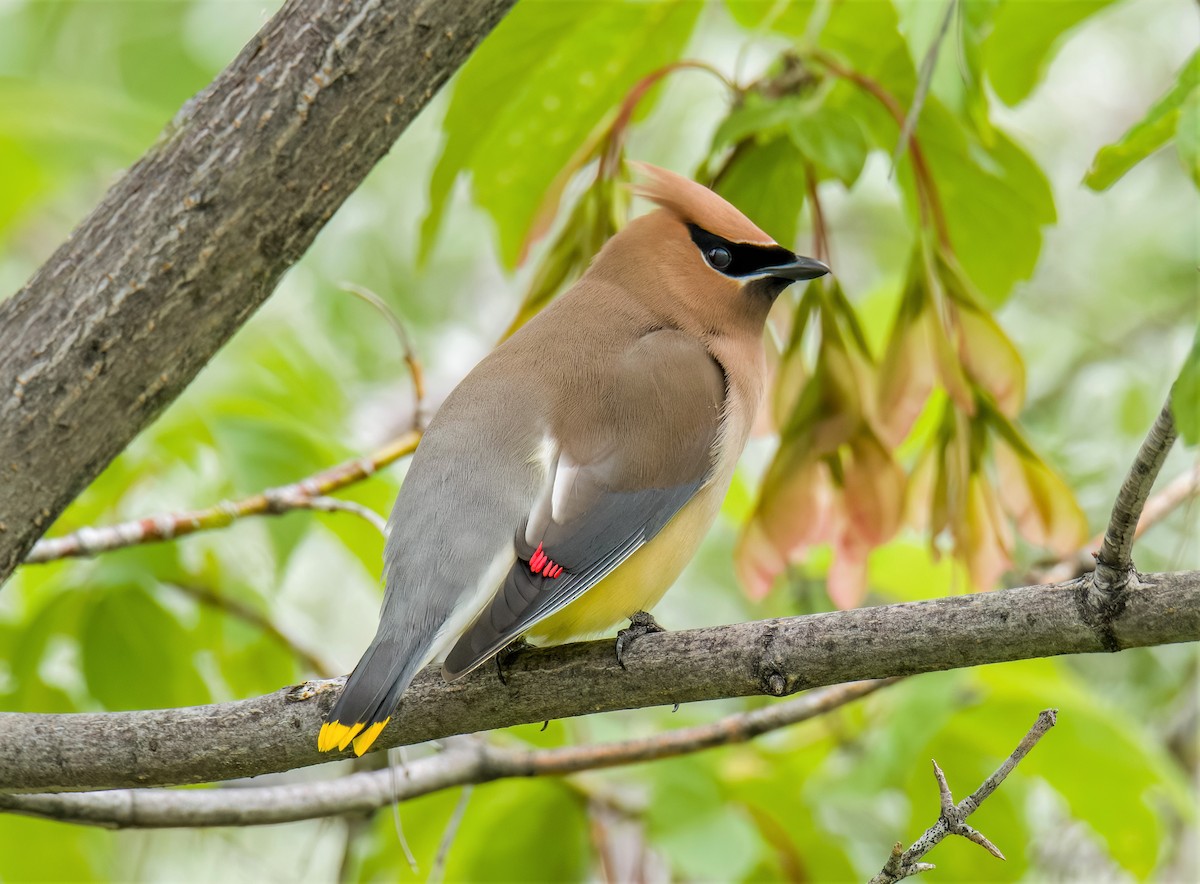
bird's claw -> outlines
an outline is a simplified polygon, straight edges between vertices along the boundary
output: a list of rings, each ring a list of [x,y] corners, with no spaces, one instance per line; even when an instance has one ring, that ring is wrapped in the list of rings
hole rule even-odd
[[[625,670],[624,655],[627,647],[636,639],[649,634],[667,631],[657,623],[651,614],[644,611],[639,611],[631,616],[629,626],[618,631],[616,641],[616,656],[618,664]]]
[[[494,658],[496,664],[498,677],[502,685],[508,684],[505,668],[519,652],[534,647],[526,641],[524,636],[520,636],[499,651]]]

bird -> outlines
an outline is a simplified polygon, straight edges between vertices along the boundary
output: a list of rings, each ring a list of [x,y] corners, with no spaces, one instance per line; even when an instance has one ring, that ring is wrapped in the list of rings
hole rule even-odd
[[[447,682],[459,679],[525,637],[552,644],[600,633],[629,618],[638,631],[658,630],[648,613],[680,574],[718,513],[765,392],[768,373],[763,339],[767,315],[778,295],[791,284],[828,274],[829,266],[783,247],[717,193],[675,172],[639,163],[639,194],[657,206],[610,237],[579,280],[484,358],[445,399],[421,439],[393,507],[384,554],[385,593],[377,632],[319,729],[318,750],[366,752],[391,719],[416,672],[439,659]]]

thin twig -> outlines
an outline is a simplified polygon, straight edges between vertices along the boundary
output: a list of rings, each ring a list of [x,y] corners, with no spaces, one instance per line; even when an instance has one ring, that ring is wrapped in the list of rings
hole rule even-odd
[[[913,167],[919,206],[923,223],[931,223],[941,245],[948,250],[951,246],[948,227],[934,180],[918,140],[914,132],[908,139],[908,149]],[[843,65],[834,57],[818,50],[812,57],[833,74],[857,85],[881,103],[894,119],[902,129],[907,115],[898,100],[877,81],[857,71]]]
[[[828,232],[823,209],[818,192],[816,171],[811,163],[805,163],[805,181],[811,209],[813,228],[813,239],[814,257],[827,262],[831,261]]]
[[[356,849],[360,839],[370,834],[372,827],[372,814],[348,814],[345,819],[345,825],[346,831],[337,879],[340,882],[350,882],[356,880],[354,873],[356,866]]]
[[[979,832],[966,824],[966,820],[999,785],[1056,722],[1057,710],[1049,709],[1041,712],[1036,722],[1011,754],[997,770],[985,780],[975,792],[956,805],[944,774],[937,762],[933,761],[934,774],[939,787],[940,805],[940,817],[906,852],[898,842],[880,873],[870,880],[869,884],[890,884],[935,867],[931,864],[920,862],[922,857],[948,835],[957,834],[981,846],[994,856],[1003,860],[1002,852]]]
[[[400,791],[397,778],[401,770],[408,777],[408,766],[407,747],[402,746],[389,749],[385,754],[386,760],[386,766],[390,774],[389,779],[393,794],[398,796]],[[414,875],[419,873],[418,863],[405,834],[399,808],[399,798],[395,797],[391,802],[393,828],[397,839],[410,869]]]
[[[379,312],[392,329],[401,344],[403,359],[408,369],[413,390],[413,430],[419,431],[424,428],[424,407],[426,391],[423,367],[417,355],[407,328],[383,298],[368,288],[349,282],[341,282],[342,289],[364,300]]]
[[[1137,525],[1151,489],[1162,465],[1176,437],[1176,430],[1169,400],[1163,407],[1140,448],[1133,464],[1118,494],[1100,551],[1097,557],[1093,585],[1102,592],[1111,594],[1125,588],[1134,576],[1134,568],[1131,554]]]
[[[163,513],[119,524],[96,528],[85,528],[61,537],[40,540],[34,547],[23,564],[41,564],[69,557],[84,557],[140,544],[171,540],[201,531],[223,528],[240,518],[250,516],[279,515],[309,506],[310,501],[359,482],[415,450],[421,434],[415,430],[406,433],[367,456],[352,459],[289,485],[276,487],[239,500],[225,501],[203,509],[174,513]]]
[[[599,173],[601,177],[611,176],[614,171],[613,167],[633,115],[641,101],[650,90],[668,75],[680,70],[696,70],[708,73],[717,78],[731,94],[737,95],[740,91],[736,83],[730,79],[716,66],[704,61],[692,59],[684,59],[666,65],[649,73],[631,88],[619,108],[610,127],[611,141],[608,150],[601,158],[601,169]]]
[[[261,631],[290,652],[306,667],[320,678],[332,678],[337,670],[285,632],[267,616],[240,600],[218,593],[211,588],[192,584],[170,583],[164,584],[203,604],[223,612]]]
[[[1190,469],[1176,477],[1159,492],[1147,500],[1137,524],[1134,536],[1136,542],[1147,530],[1160,522],[1182,505],[1200,495],[1200,461]]]
[[[520,750],[491,746],[480,739],[408,765],[400,783],[389,769],[351,774],[341,779],[276,786],[199,790],[136,789],[48,794],[0,794],[0,810],[106,828],[150,828],[269,824],[349,813],[361,813],[452,787],[487,782],[503,778],[556,776],[694,753],[710,748],[744,742],[767,732],[822,715],[897,681],[890,679],[838,685],[755,710],[732,715],[712,723],[670,731],[651,737],[601,745],[537,750]]]
[[[386,519],[373,510],[357,502],[325,496],[296,499],[294,507],[326,512],[344,512],[359,516],[370,524],[382,535],[386,537],[387,533]]]
[[[940,49],[958,4],[956,0],[947,0],[945,11],[937,32],[923,59],[916,88],[913,99],[901,129],[897,144],[893,152],[891,176],[894,174],[906,147],[912,138],[931,83]]]
[[[449,852],[460,827],[468,804],[473,792],[473,785],[467,784],[463,788],[458,801],[452,814],[446,825],[445,829],[427,879],[428,884],[435,884],[442,881]]]

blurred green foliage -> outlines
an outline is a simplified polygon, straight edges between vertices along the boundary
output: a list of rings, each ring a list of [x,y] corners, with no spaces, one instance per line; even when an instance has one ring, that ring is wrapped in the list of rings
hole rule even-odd
[[[1086,184],[1097,191],[1109,188],[1134,166],[1175,138],[1182,165],[1200,188],[1200,157],[1197,152],[1197,143],[1200,139],[1200,121],[1196,110],[1200,97],[1200,50],[1191,57],[1180,73],[1178,79],[1166,94],[1147,111],[1146,115],[1126,132],[1120,140],[1099,150],[1085,179]]]
[[[697,172],[782,242],[808,253],[827,247],[843,293],[811,297],[809,331],[793,326],[799,303],[785,300],[773,328],[793,348],[780,357],[782,419],[813,375],[819,328],[838,328],[845,348],[886,364],[908,282],[921,279],[975,319],[993,353],[1020,354],[1023,439],[1063,476],[1095,533],[1134,452],[1192,347],[1174,394],[1184,439],[1196,445],[1196,211],[1197,101],[1187,0],[1045,3],[967,0],[953,18],[916,131],[957,264],[948,266],[910,150],[891,171],[899,127],[883,102],[827,63],[871,80],[907,109],[945,6],[924,0],[555,3],[523,0],[341,211],[263,309],[184,394],[62,517],[53,533],[252,494],[368,450],[409,426],[412,406],[397,343],[365,306],[338,290],[346,278],[380,292],[412,329],[436,401],[492,345],[532,292],[543,299],[587,261],[587,249],[624,214],[622,164],[601,162],[607,152]],[[1002,865],[963,841],[939,845],[931,880],[1195,879],[1197,653],[1193,647],[1168,647],[1104,657],[1034,661],[919,677],[831,715],[739,747],[559,781],[499,782],[474,789],[446,859],[446,880],[577,880],[626,873],[685,880],[860,880],[878,870],[895,839],[910,841],[936,818],[936,791],[927,759],[937,757],[960,798],[993,770],[1045,706],[1060,709],[1059,724],[972,820],[1009,856]],[[312,674],[282,640],[212,601],[231,597],[340,671],[350,668],[375,628],[382,542],[371,526],[348,515],[303,512],[86,560],[23,568],[0,592],[0,709],[48,712],[194,704],[251,696]],[[177,112],[248,40],[276,4],[206,0],[160,3],[11,0],[0,8],[0,297],[18,287]],[[458,790],[407,803],[397,815],[419,865],[409,869],[391,812],[379,812],[348,846],[341,819],[243,831],[108,833],[0,816],[0,880],[329,880],[425,880],[461,795]],[[770,432],[752,442],[717,529],[658,614],[676,629],[828,609],[832,548],[820,544],[754,601],[738,589],[733,562],[741,527],[755,512],[778,439]],[[862,571],[867,603],[904,601],[968,591],[968,568],[910,525],[867,553]],[[749,700],[607,715],[512,729],[493,738],[519,745],[566,745],[652,734],[762,703]],[[1136,552],[1142,570],[1198,567],[1194,513],[1186,508],[1146,535]],[[963,391],[943,362],[941,382],[889,454],[910,471]],[[344,496],[385,513],[403,476],[399,466],[346,491]],[[960,338],[958,357],[977,396],[996,389],[995,359],[974,366]],[[1020,583],[1046,553],[1018,539],[1007,579]],[[663,67],[686,57],[716,68],[723,79],[682,67],[649,82]],[[1193,463],[1195,450],[1174,452],[1167,476]],[[622,120],[620,106],[639,85],[649,89]],[[1173,139],[1184,166],[1157,149]],[[815,223],[812,193],[819,195],[824,237]],[[964,440],[980,430],[964,409]],[[990,460],[977,475],[997,481]]]

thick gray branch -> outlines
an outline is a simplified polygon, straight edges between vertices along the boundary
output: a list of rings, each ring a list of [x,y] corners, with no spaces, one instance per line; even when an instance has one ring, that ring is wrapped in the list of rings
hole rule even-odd
[[[272,291],[283,272],[303,254],[318,232],[433,95],[515,0],[289,0],[209,87],[187,103],[156,145],[111,188],[100,204],[23,288],[0,308],[0,583],[59,513],[184,387]]]
[[[264,825],[350,813],[363,813],[454,786],[484,783],[503,778],[555,776],[689,754],[717,746],[743,742],[764,733],[819,716],[891,683],[877,680],[825,688],[788,701],[726,717],[712,723],[669,731],[654,736],[600,745],[533,750],[508,749],[465,737],[465,745],[406,765],[398,771],[389,768],[352,774],[336,779],[295,784],[201,790],[135,789],[86,793],[0,794],[0,810],[69,822],[113,828],[145,828]]]
[[[1122,591],[1119,605],[1095,608],[1086,583],[1028,587],[920,602],[647,636],[628,648],[625,670],[616,663],[611,640],[520,652],[506,668],[507,685],[487,666],[455,684],[445,684],[433,667],[419,675],[376,747],[385,748],[459,734],[604,711],[758,694],[781,695],[819,686],[1052,655],[1095,652],[1200,639],[1200,571],[1145,576],[1143,587]],[[330,688],[298,692],[286,689],[253,700],[184,709],[111,713],[47,714],[0,713],[0,791],[72,791],[207,782],[288,770],[330,760],[316,751],[316,733],[337,692]]]

